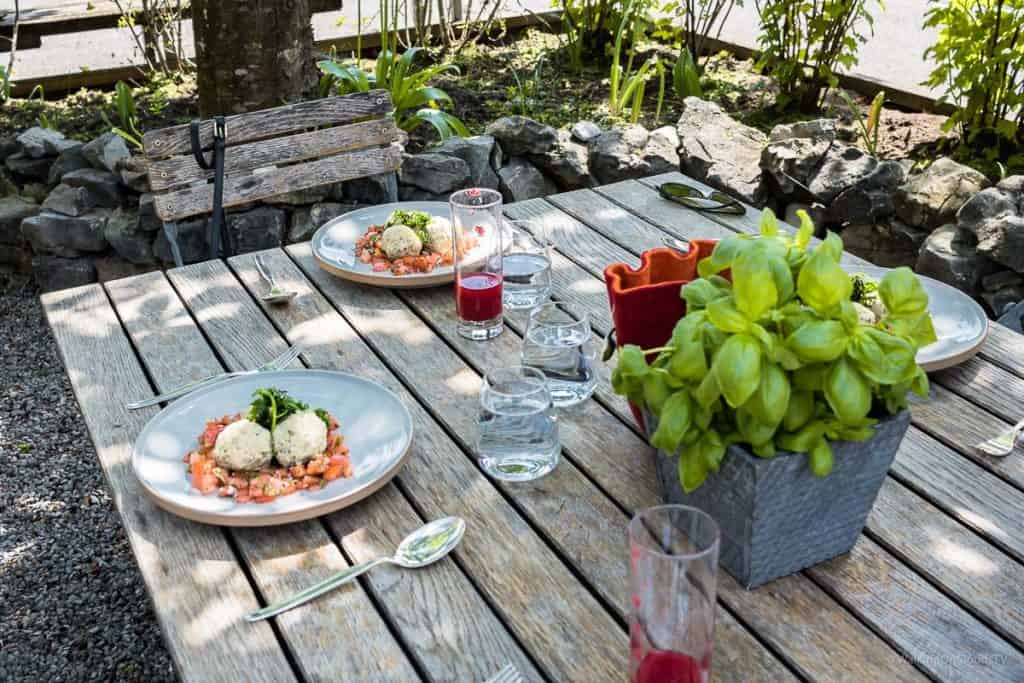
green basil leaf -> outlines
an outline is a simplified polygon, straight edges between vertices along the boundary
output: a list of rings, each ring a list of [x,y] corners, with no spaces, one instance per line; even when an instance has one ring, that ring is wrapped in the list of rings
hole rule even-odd
[[[800,225],[794,240],[794,244],[800,251],[805,251],[810,241],[814,234],[814,224],[806,210],[801,209],[796,212],[800,220]]]
[[[791,388],[787,374],[777,365],[765,362],[762,366],[760,385],[743,407],[764,424],[777,426],[783,419],[791,399]]]
[[[827,362],[837,359],[845,351],[849,338],[841,322],[831,320],[808,322],[787,337],[786,345],[800,360],[806,363]]]
[[[753,237],[749,235],[742,235],[736,234],[725,238],[717,243],[711,255],[698,263],[698,274],[703,278],[707,278],[731,267],[738,256],[753,244]]]
[[[916,374],[910,383],[910,388],[914,393],[923,398],[927,398],[929,394],[929,380],[922,368],[918,367]]]
[[[709,473],[706,461],[701,451],[701,445],[702,441],[698,440],[693,444],[689,445],[679,457],[679,475],[681,485],[686,493],[691,493],[703,484]]]
[[[736,334],[729,338],[715,355],[712,365],[712,373],[716,376],[719,387],[728,404],[735,409],[747,401],[759,385],[761,377],[762,350],[754,337],[744,334]]]
[[[828,231],[824,240],[818,246],[815,251],[818,252],[825,252],[835,263],[840,263],[844,247],[840,236],[832,231]]]
[[[777,258],[769,258],[767,262],[777,294],[777,299],[779,303],[784,303],[790,301],[795,294],[795,285],[792,270],[784,255]]]
[[[807,424],[796,432],[787,432],[778,434],[775,440],[777,446],[783,449],[794,453],[807,452],[818,440],[822,438],[826,430],[826,423],[821,420],[816,420]]]
[[[702,310],[712,301],[729,295],[729,288],[723,288],[717,285],[709,279],[699,278],[684,285],[681,291],[681,296],[687,303],[687,312]],[[712,276],[727,283],[724,279],[717,276]]]
[[[805,426],[812,419],[814,412],[814,391],[802,390],[791,390],[790,397],[782,422],[783,429],[788,432],[794,432]]]
[[[660,416],[662,408],[670,394],[670,389],[666,379],[668,372],[662,369],[653,369],[644,377],[642,385],[644,404],[647,408],[656,415]]]
[[[697,403],[705,409],[709,409],[721,395],[721,390],[715,374],[712,370],[704,378],[694,393],[694,398]]]
[[[733,293],[736,308],[749,320],[756,321],[778,303],[778,293],[773,276],[765,257],[763,249],[748,249],[738,257],[732,267]]]
[[[879,284],[878,292],[890,315],[899,317],[916,316],[926,312],[928,303],[928,296],[915,273],[907,267],[901,267],[888,271]]]
[[[872,404],[872,393],[870,385],[864,376],[845,355],[834,363],[825,384],[825,397],[835,416],[844,424],[857,424],[867,416]]]
[[[732,333],[746,332],[751,322],[736,307],[733,297],[726,297],[710,302],[707,306],[706,310],[710,323],[721,332]]]
[[[824,247],[827,242],[825,242],[813,253],[801,269],[797,281],[797,291],[802,301],[819,313],[826,313],[844,300],[849,300],[852,292],[852,281],[847,273]]]
[[[777,218],[774,212],[770,209],[767,208],[762,211],[760,223],[760,234],[763,236],[776,236],[779,232],[779,226]]]
[[[870,420],[868,424],[853,426],[839,426],[836,430],[836,438],[845,441],[865,441],[871,438],[874,434],[873,424],[875,424],[875,420]]]
[[[926,312],[920,314],[908,316],[889,316],[881,321],[884,327],[889,331],[898,336],[908,340],[918,349],[933,343],[938,340],[930,313]]]
[[[691,424],[691,400],[689,394],[684,391],[679,391],[670,395],[663,405],[657,428],[651,439],[651,445],[670,454],[674,454],[678,449],[684,436]]]
[[[862,366],[861,370],[869,379],[880,384],[889,385],[910,381],[916,374],[919,368],[916,363],[916,351],[912,344],[906,340],[893,335],[883,330],[871,327],[864,327],[860,333],[871,339],[880,349],[884,357],[884,361],[880,365]]]
[[[773,425],[762,422],[745,407],[736,410],[736,417],[737,429],[743,437],[745,441],[753,446],[756,446],[770,442],[775,436],[777,429],[777,423]]]
[[[705,353],[702,343],[695,341],[687,341],[678,346],[676,351],[671,355],[666,368],[672,376],[681,380],[699,381],[707,374],[708,367]]]
[[[756,456],[766,459],[774,458],[777,453],[775,445],[771,440],[764,443],[751,446],[751,449]]]
[[[833,468],[833,455],[832,450],[827,440],[823,438],[819,438],[812,446],[809,452],[809,460],[810,468],[813,474],[819,477],[825,477],[829,475]]]
[[[853,334],[861,325],[857,310],[852,301],[845,300],[840,302],[836,318],[843,325],[847,332]]]
[[[719,471],[720,465],[726,454],[727,447],[718,432],[712,428],[703,433],[700,439],[701,443],[700,447],[705,463],[709,470],[716,472]]]
[[[859,368],[871,378],[875,368],[882,368],[885,363],[885,356],[882,349],[874,338],[859,328],[851,337],[847,347],[847,355],[856,362]]]
[[[792,372],[791,379],[794,388],[803,391],[820,391],[824,389],[825,381],[831,366],[821,363],[817,363],[803,366]]]
[[[617,365],[617,369],[624,375],[635,378],[641,378],[647,373],[649,369],[643,350],[637,345],[631,344],[623,345],[619,350],[619,359]]]

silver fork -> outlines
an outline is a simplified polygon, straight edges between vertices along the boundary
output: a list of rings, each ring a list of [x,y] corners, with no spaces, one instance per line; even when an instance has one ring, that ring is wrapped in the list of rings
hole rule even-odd
[[[503,668],[490,678],[485,681],[485,683],[523,683],[523,678],[512,663],[508,663]]]
[[[995,437],[986,441],[976,444],[975,448],[983,453],[997,457],[1002,457],[1007,455],[1012,452],[1024,429],[1024,419],[1017,423],[1017,424]]]
[[[254,370],[236,371],[218,374],[177,387],[169,391],[153,397],[127,404],[129,410],[139,409],[174,399],[196,390],[219,382],[228,378],[282,369],[288,365],[304,351],[305,345],[300,343],[289,347],[286,351]]]

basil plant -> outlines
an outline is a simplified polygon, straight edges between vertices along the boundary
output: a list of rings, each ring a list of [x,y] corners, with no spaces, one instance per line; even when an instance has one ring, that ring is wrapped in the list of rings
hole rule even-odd
[[[926,397],[929,380],[915,360],[917,349],[936,340],[925,291],[909,267],[889,271],[876,287],[885,312],[876,322],[867,323],[858,312],[864,307],[852,301],[853,280],[840,264],[843,245],[839,236],[831,232],[811,250],[813,225],[806,213],[800,211],[801,227],[792,237],[781,235],[775,215],[766,210],[762,215],[760,236],[736,235],[725,239],[697,266],[700,277],[681,288],[688,309],[664,347],[646,350],[634,345],[621,346],[612,379],[614,390],[659,418],[650,443],[669,454],[679,453],[679,477],[685,492],[699,488],[710,472],[717,471],[730,444],[742,444],[759,457],[773,458],[779,450],[807,454],[812,472],[826,477],[834,466],[830,441],[870,439],[879,417],[905,409],[909,390]]]

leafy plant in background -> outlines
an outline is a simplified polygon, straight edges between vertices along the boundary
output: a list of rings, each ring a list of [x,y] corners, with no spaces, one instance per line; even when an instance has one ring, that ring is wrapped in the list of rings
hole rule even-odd
[[[760,15],[760,32],[758,40],[761,50],[758,66],[774,76],[780,88],[779,107],[786,107],[795,103],[802,112],[816,112],[820,107],[825,88],[836,86],[838,69],[851,69],[857,62],[857,50],[874,28],[870,7],[877,3],[879,9],[884,7],[882,0],[754,0]]]
[[[882,109],[885,101],[885,90],[877,93],[868,110],[866,119],[862,117],[860,108],[848,93],[840,88],[839,92],[844,100],[859,128],[862,140],[868,153],[874,157],[878,157],[878,147]]]
[[[672,71],[672,77],[673,87],[677,97],[681,100],[691,96],[703,97],[703,90],[701,86],[699,70],[688,48],[684,47],[680,50],[680,55],[675,64]]]
[[[659,89],[656,108],[655,121],[659,120],[664,98],[666,77],[664,64],[656,54],[645,60],[641,66],[634,71],[633,67],[638,45],[644,34],[644,20],[634,12],[635,6],[633,2],[627,2],[615,35],[610,75],[609,110],[616,116],[629,107],[631,123],[638,123],[648,80],[656,74],[659,80]],[[624,68],[621,63],[624,40],[630,38],[626,64]]]
[[[518,113],[523,116],[534,117],[538,114],[537,105],[543,90],[542,72],[545,59],[543,55],[536,61],[531,77],[522,79],[514,68],[510,69],[516,84],[512,91],[510,99],[514,101]]]
[[[12,88],[11,75],[6,66],[0,64],[0,105],[5,104],[10,98]]]
[[[366,71],[356,62],[340,62],[333,58],[318,62],[318,67],[322,75],[319,85],[320,95],[325,96],[332,93],[343,94],[368,91],[375,88],[382,88],[389,91],[394,107],[393,115],[399,127],[408,132],[425,123],[431,124],[442,140],[454,136],[465,136],[470,133],[458,118],[442,109],[444,105],[453,105],[452,99],[444,90],[429,85],[429,81],[444,73],[460,74],[458,67],[447,62],[419,69],[414,66],[415,57],[422,49],[413,47],[398,55],[389,50],[382,50],[377,58],[375,68],[372,72]]]
[[[805,212],[800,211],[801,227],[793,237],[781,236],[775,215],[767,210],[762,214],[761,236],[735,235],[725,239],[697,267],[701,277],[682,287],[688,310],[663,348],[645,350],[635,345],[621,346],[612,379],[614,390],[659,417],[651,444],[669,454],[679,453],[679,477],[687,493],[702,485],[709,473],[718,470],[730,444],[743,444],[759,457],[773,458],[779,450],[807,454],[812,472],[826,477],[833,468],[831,441],[870,439],[879,417],[905,409],[908,391],[927,396],[929,379],[915,361],[917,349],[935,340],[926,293],[910,268],[892,269],[878,285],[877,292],[888,311],[875,325],[862,323],[852,299],[853,281],[840,265],[843,243],[834,232],[812,250],[808,248],[815,227]],[[720,276],[728,269],[731,279]]]
[[[978,143],[991,158],[998,158],[1001,146],[1024,146],[1024,0],[933,0],[926,16],[925,26],[940,29],[936,44],[926,49],[925,56],[934,59],[937,65],[924,84],[945,90],[942,101],[954,104],[958,109],[948,120],[946,128],[959,127],[962,139],[968,143]],[[1024,157],[1017,163],[1024,168]]]
[[[621,10],[617,8],[618,3],[614,0],[553,0],[552,6],[561,10],[561,28],[566,38],[569,61],[571,67],[577,74],[582,70],[585,56],[603,57],[605,48],[615,27],[621,19]]]
[[[653,36],[667,42],[681,41],[695,62],[698,74],[701,74],[700,57],[705,54],[708,41],[718,39],[733,8],[737,5],[742,6],[742,0],[668,0],[660,6],[660,16],[655,17]]]
[[[114,103],[119,125],[113,124],[105,112],[101,112],[101,117],[110,130],[120,136],[137,150],[142,150],[142,134],[138,128],[138,114],[135,99],[131,88],[122,81],[118,81],[115,87]]]
[[[30,92],[26,99],[29,102],[36,100],[40,106],[40,111],[37,122],[40,127],[52,130],[59,130],[60,118],[59,112],[55,110],[47,112],[46,107],[45,90],[42,84],[37,84]]]

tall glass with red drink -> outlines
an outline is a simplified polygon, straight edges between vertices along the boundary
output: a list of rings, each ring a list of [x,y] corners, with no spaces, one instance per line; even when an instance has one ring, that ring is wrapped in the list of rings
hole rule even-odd
[[[503,330],[502,301],[503,263],[502,196],[496,191],[483,188],[471,188],[451,194],[450,201],[452,220],[456,304],[458,319],[457,330],[460,335],[475,340],[485,340],[498,336]]]
[[[697,509],[679,505],[664,505],[639,511],[628,526],[630,553],[630,642],[629,683],[709,683],[716,607],[717,570],[719,547],[719,529],[711,517]]]

